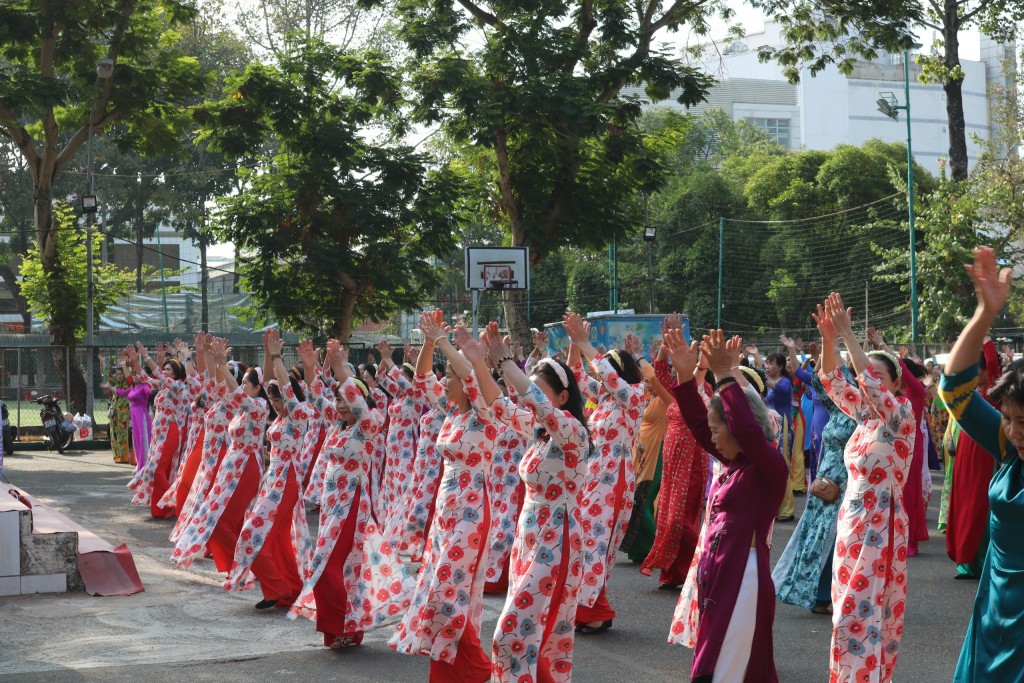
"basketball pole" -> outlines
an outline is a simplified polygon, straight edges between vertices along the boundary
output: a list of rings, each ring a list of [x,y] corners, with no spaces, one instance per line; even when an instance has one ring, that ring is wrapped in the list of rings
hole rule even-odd
[[[474,339],[479,338],[478,327],[478,319],[479,303],[480,291],[477,289],[472,289],[472,319],[473,335]]]

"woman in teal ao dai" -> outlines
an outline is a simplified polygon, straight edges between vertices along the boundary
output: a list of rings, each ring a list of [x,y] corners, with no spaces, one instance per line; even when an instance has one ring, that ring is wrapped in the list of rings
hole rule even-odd
[[[967,434],[996,459],[999,468],[993,477],[989,489],[990,514],[989,521],[990,543],[981,575],[972,617],[953,678],[954,683],[983,682],[1000,683],[1024,680],[1024,547],[1020,540],[1024,534],[1024,366],[1015,362],[990,391],[989,398],[1000,405],[999,410],[986,402],[977,391],[979,354],[989,329],[1006,302],[1010,289],[1011,277],[1010,268],[997,269],[993,250],[986,247],[975,251],[973,266],[968,266],[978,301],[975,313],[956,343],[945,366],[939,392],[952,417]]]
[[[827,611],[831,601],[832,556],[835,546],[838,515],[848,476],[844,458],[844,450],[857,425],[828,396],[817,373],[811,372],[811,382],[829,416],[828,421],[822,431],[820,460],[816,477],[826,477],[837,483],[841,489],[840,498],[830,504],[814,496],[808,495],[806,508],[790,540],[772,573],[778,599],[785,603],[801,606],[821,612]],[[855,383],[854,373],[844,365],[839,369],[848,382]]]

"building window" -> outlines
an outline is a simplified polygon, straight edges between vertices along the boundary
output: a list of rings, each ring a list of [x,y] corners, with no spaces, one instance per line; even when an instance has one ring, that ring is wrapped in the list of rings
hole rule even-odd
[[[766,133],[771,137],[780,145],[786,148],[790,148],[790,119],[747,117],[746,121]]]

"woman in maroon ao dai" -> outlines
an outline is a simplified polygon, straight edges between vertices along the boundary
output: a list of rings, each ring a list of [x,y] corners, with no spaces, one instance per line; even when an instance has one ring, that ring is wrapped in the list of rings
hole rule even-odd
[[[428,548],[410,609],[388,644],[401,653],[428,655],[431,659],[429,680],[435,683],[482,683],[491,679],[491,660],[482,648],[479,637],[490,526],[490,503],[486,486],[498,432],[480,388],[486,390],[486,397],[493,400],[501,393],[486,368],[484,348],[460,325],[455,333],[463,352],[458,352],[447,339],[440,310],[422,314],[420,324],[425,340],[416,374],[428,373],[435,345],[449,360],[445,385],[449,405],[456,407],[447,417],[437,439],[437,448],[445,462]]]
[[[706,408],[693,375],[697,364],[697,341],[688,348],[679,328],[665,333],[665,343],[681,383],[672,388],[687,425],[707,452],[723,464],[722,471],[712,485],[705,543],[697,571],[697,586],[700,615],[691,674],[693,683],[773,683],[778,680],[774,667],[772,633],[775,605],[775,592],[769,565],[771,531],[777,509],[784,496],[790,475],[784,457],[771,441],[774,437],[769,411],[755,390],[749,388],[737,362],[743,346],[738,336],[726,341],[721,330],[713,330],[704,339],[701,353],[707,355],[711,371],[719,381],[720,391]]]
[[[264,599],[255,606],[260,610],[279,604],[289,608],[302,588],[302,576],[308,563],[311,545],[304,507],[299,499],[298,488],[302,476],[299,463],[302,438],[312,414],[297,380],[291,379],[281,359],[283,344],[276,328],[264,332],[265,367],[273,371],[274,379],[267,382],[266,389],[276,418],[267,431],[270,447],[269,465],[256,498],[248,512],[235,551],[233,564],[224,585],[225,590],[247,590],[258,578]]]
[[[579,495],[586,479],[586,455],[589,445],[580,391],[570,367],[551,359],[543,359],[535,366],[532,382],[511,359],[511,354],[502,342],[493,322],[485,334],[489,352],[511,390],[519,396],[517,403],[503,397],[492,405],[496,416],[530,443],[518,466],[525,485],[523,508],[516,528],[511,557],[508,595],[493,637],[493,680],[499,683],[566,683],[571,680],[577,597],[582,578],[583,544]]]

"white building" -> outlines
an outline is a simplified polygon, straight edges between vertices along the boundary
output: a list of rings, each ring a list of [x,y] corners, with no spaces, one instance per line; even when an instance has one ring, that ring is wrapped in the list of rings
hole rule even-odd
[[[734,120],[747,120],[773,136],[779,143],[791,149],[829,150],[840,144],[859,145],[874,137],[887,142],[906,143],[905,112],[900,111],[898,123],[878,111],[876,101],[891,92],[899,105],[905,104],[903,53],[887,54],[872,62],[857,62],[850,76],[842,75],[833,65],[813,76],[805,69],[798,84],[789,83],[778,63],[758,61],[757,48],[783,44],[778,24],[767,22],[763,31],[751,34],[706,58],[704,67],[718,79],[707,101],[690,109],[693,113],[712,108],[724,109]],[[1000,58],[1013,55],[1013,46],[1000,46],[981,36],[981,61],[963,60],[963,98],[969,160],[973,165],[981,149],[971,137],[990,138],[990,87],[1005,84]],[[922,84],[916,79],[922,68],[910,61],[910,98],[913,153],[917,162],[937,174],[940,159],[949,156],[945,94],[940,84]],[[653,105],[683,108],[673,98]],[[622,93],[643,96],[641,88]]]

